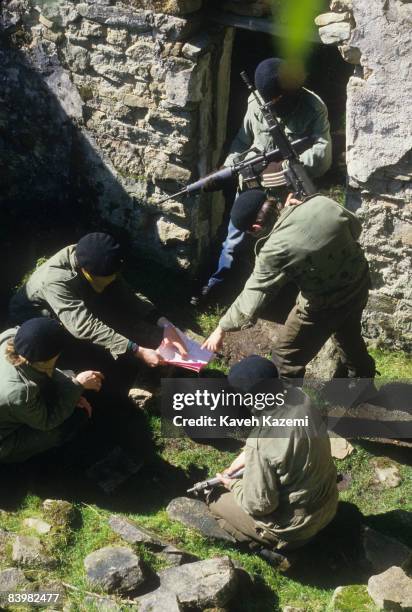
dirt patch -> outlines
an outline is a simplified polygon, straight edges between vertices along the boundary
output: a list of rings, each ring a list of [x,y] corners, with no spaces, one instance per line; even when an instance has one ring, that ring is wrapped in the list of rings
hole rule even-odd
[[[234,332],[228,332],[225,337],[222,353],[224,359],[230,366],[247,356],[253,354],[257,354],[266,357],[270,357],[273,348],[278,339],[279,333],[282,326],[276,323],[261,319],[258,319],[257,323],[251,328]]]

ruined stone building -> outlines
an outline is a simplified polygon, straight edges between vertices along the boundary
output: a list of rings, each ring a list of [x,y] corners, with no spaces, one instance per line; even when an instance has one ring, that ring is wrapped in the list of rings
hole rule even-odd
[[[218,166],[242,116],[246,93],[241,93],[237,72],[244,67],[252,70],[256,63],[273,52],[272,41],[285,34],[285,26],[271,22],[270,1],[142,0],[3,0],[0,51],[0,202],[13,215],[27,215],[26,204],[31,202],[49,218],[61,216],[61,203],[73,204],[73,215],[86,208],[110,227],[120,228],[132,244],[164,264],[193,273],[208,254],[224,215],[224,197],[219,193],[173,199],[162,205],[161,199]],[[331,11],[317,17],[314,32],[318,54],[326,53],[337,68],[323,75],[318,66],[317,78],[329,103],[336,92],[344,111],[344,95],[347,84],[346,120],[335,117],[335,137],[346,127],[347,204],[364,219],[363,243],[371,264],[374,286],[365,318],[366,334],[388,346],[407,349],[412,340],[411,290],[411,155],[412,143],[410,105],[412,94],[411,39],[412,3],[399,0],[332,0]]]

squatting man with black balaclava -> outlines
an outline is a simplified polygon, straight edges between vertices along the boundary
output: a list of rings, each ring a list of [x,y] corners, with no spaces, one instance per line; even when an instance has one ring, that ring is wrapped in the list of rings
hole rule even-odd
[[[10,302],[10,316],[12,324],[20,324],[31,317],[45,316],[57,318],[74,338],[87,341],[110,352],[114,359],[127,354],[134,355],[150,367],[162,366],[163,360],[157,349],[161,342],[172,343],[183,357],[187,356],[186,347],[173,324],[163,317],[146,297],[133,291],[122,278],[120,273],[123,261],[121,247],[114,237],[106,233],[97,232],[84,235],[77,244],[65,247],[36,269]]]

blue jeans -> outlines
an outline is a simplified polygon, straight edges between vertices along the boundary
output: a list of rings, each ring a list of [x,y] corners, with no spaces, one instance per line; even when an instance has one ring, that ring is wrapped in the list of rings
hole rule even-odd
[[[245,233],[235,228],[231,220],[229,221],[227,237],[223,243],[217,269],[209,279],[207,286],[210,288],[215,286],[223,282],[230,272],[234,260],[235,252],[244,240]]]

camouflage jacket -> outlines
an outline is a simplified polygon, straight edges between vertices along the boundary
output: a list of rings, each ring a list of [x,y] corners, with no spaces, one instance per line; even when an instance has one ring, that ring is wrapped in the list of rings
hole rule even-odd
[[[233,481],[229,486],[237,502],[247,513],[251,515],[263,530],[273,534],[285,542],[310,538],[329,523],[336,513],[338,498],[336,483],[336,471],[331,454],[330,441],[320,415],[307,396],[297,388],[287,387],[286,405],[255,415],[262,419],[262,414],[274,419],[279,423],[281,419],[296,419],[305,422],[306,416],[308,425],[299,423],[286,427],[266,426],[254,429],[246,441],[245,452],[245,471],[242,479]]]
[[[35,306],[51,310],[69,332],[76,338],[90,341],[110,351],[114,358],[126,352],[129,340],[101,320],[93,312],[93,305],[98,305],[102,298],[102,294],[95,293],[82,274],[78,267],[75,255],[75,244],[62,249],[33,272],[24,288],[28,300]],[[104,292],[114,295],[117,308],[135,319],[144,319],[153,323],[159,315],[154,306],[148,299],[139,294],[135,294],[119,276]],[[160,343],[162,334],[158,334]]]
[[[285,283],[294,282],[300,290],[298,301],[303,308],[316,310],[333,307],[338,307],[349,301],[370,285],[368,265],[362,250],[357,241],[361,232],[361,224],[356,216],[334,201],[324,196],[315,195],[296,206],[285,207],[266,240],[256,258],[254,269],[241,293],[220,321],[221,328],[227,331],[236,329],[253,322],[260,308],[268,297],[272,298]]]
[[[76,382],[59,370],[55,369],[51,378],[28,365],[16,367],[9,363],[5,355],[5,350],[8,340],[13,339],[18,328],[14,328],[3,332],[0,336],[0,447],[8,436],[24,425],[40,430],[49,431],[59,426],[73,413],[78,402],[84,391],[83,386]]]
[[[298,104],[291,114],[282,120],[278,117],[285,129],[286,134],[292,141],[305,136],[315,137],[315,144],[299,156],[312,178],[321,176],[331,167],[332,155],[330,128],[326,106],[319,96],[303,87]],[[252,94],[248,100],[248,108],[241,127],[236,136],[224,164],[226,166],[230,165],[236,156],[253,146],[261,152],[266,152],[274,147],[273,141],[266,123]],[[246,159],[254,155],[252,152],[246,155]]]

